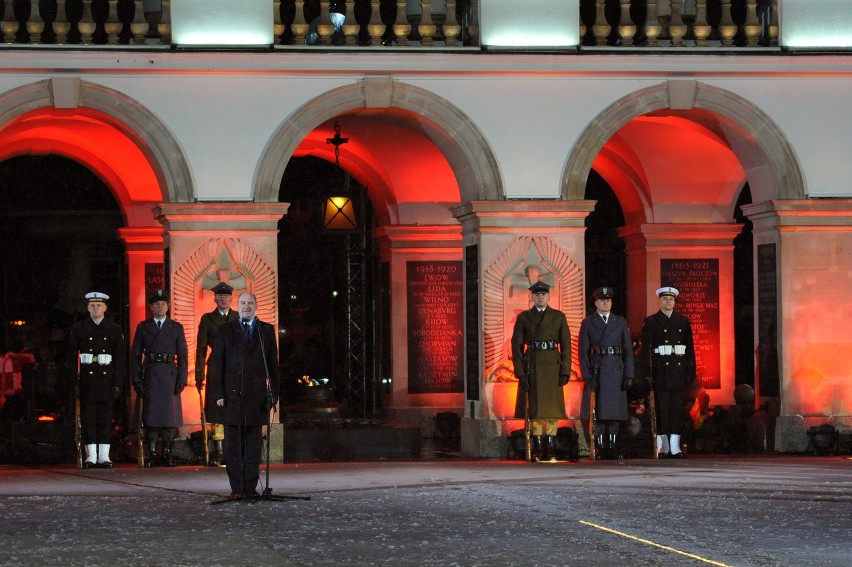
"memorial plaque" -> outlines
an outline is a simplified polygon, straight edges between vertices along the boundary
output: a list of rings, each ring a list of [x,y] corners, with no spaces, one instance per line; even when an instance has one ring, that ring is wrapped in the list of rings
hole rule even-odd
[[[408,261],[407,266],[408,341],[409,394],[437,393],[459,393],[464,391],[463,292],[462,261]]]
[[[719,261],[716,257],[709,259],[661,259],[661,287],[669,286],[677,288],[680,293],[676,302],[675,310],[689,318],[691,323],[696,356],[696,375],[706,389],[721,389],[719,334],[720,336],[719,309]]]
[[[475,401],[480,400],[479,379],[479,331],[480,327],[479,316],[479,273],[478,250],[477,245],[470,245],[465,247],[465,303],[466,373],[467,399]]]
[[[758,354],[758,395],[768,397],[776,397],[780,395],[779,367],[777,343],[778,339],[777,324],[777,284],[776,247],[775,243],[757,245],[757,254]]]
[[[145,293],[146,311],[148,316],[152,316],[148,302],[148,298],[158,289],[165,289],[165,271],[164,264],[160,263],[146,263],[144,268],[145,270]]]

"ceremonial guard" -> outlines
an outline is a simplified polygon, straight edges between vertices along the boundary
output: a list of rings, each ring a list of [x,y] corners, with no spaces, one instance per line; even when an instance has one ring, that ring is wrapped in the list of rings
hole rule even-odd
[[[134,337],[131,352],[131,380],[136,393],[143,397],[143,409],[142,422],[145,429],[148,452],[147,466],[175,466],[172,454],[172,445],[177,428],[182,425],[182,408],[180,395],[187,383],[187,345],[182,325],[167,316],[169,305],[169,296],[162,290],[157,290],[148,298],[153,317],[138,324]],[[161,440],[161,453],[157,455],[157,439]]]
[[[109,454],[112,432],[113,405],[121,395],[127,378],[127,353],[125,340],[120,326],[105,317],[109,296],[100,292],[90,292],[85,295],[89,315],[72,326],[69,335],[68,364],[73,373],[80,404],[80,422],[82,429],[82,442],[85,446],[85,460],[82,464],[83,468],[113,468]]]
[[[645,319],[642,330],[642,363],[652,383],[656,408],[657,438],[657,450],[660,458],[686,458],[680,447],[683,424],[685,394],[687,387],[696,380],[696,362],[691,324],[688,318],[674,311],[676,297],[680,294],[675,287],[661,287],[657,292],[661,310]]]
[[[553,460],[559,419],[566,419],[562,387],[568,382],[571,371],[571,337],[564,312],[549,307],[549,284],[539,281],[529,287],[533,302],[532,308],[522,312],[517,316],[511,341],[514,372],[519,382],[514,417],[529,419],[535,446],[533,452],[539,455],[539,461]]]
[[[581,402],[581,418],[585,420],[591,419],[589,410],[591,394],[595,392],[596,448],[601,452],[594,458],[620,458],[617,441],[620,423],[628,419],[628,403],[626,391],[630,388],[634,379],[634,358],[629,328],[626,319],[611,312],[614,290],[610,287],[600,287],[593,291],[596,311],[582,321],[579,333],[579,359],[582,376],[586,384]],[[583,427],[588,437],[589,427]]]
[[[212,312],[202,315],[198,329],[195,369],[196,386],[200,396],[204,386],[206,363],[208,349],[212,347],[220,327],[232,321],[238,317],[237,312],[230,307],[233,291],[233,287],[221,281],[212,289],[216,306]],[[224,433],[224,427],[219,416],[219,409],[214,398],[208,395],[204,403],[204,413],[206,422],[212,426],[212,439],[214,443],[215,451],[208,464],[212,466],[224,464],[224,453],[223,449]]]

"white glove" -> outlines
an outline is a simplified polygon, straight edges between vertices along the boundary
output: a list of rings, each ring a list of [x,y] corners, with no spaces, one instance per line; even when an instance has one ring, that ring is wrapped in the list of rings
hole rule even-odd
[[[110,354],[98,354],[97,357],[98,364],[103,365],[107,365],[111,363],[112,357]]]
[[[90,353],[80,353],[79,357],[80,359],[80,363],[83,364],[90,364],[93,362],[94,356]]]
[[[675,345],[674,348],[674,353],[678,355],[685,355],[686,351],[686,346],[684,345]]]

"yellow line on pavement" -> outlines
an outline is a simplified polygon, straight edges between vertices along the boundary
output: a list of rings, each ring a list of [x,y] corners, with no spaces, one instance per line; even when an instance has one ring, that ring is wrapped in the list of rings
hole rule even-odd
[[[636,541],[675,553],[689,557],[696,560],[721,567],[732,567],[727,564],[707,559],[697,555],[683,551],[642,538],[637,537],[632,535],[586,521],[580,520],[580,523]]]

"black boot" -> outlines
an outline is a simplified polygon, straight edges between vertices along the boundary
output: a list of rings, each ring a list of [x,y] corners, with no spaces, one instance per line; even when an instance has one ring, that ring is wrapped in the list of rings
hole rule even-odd
[[[214,440],[214,452],[209,461],[209,466],[224,466],[224,461],[223,440]]]
[[[556,436],[547,436],[548,444],[548,451],[549,461],[554,462],[557,460],[556,451],[557,447],[556,446]]]
[[[623,454],[622,454],[617,442],[617,434],[610,434],[609,437],[608,444],[609,458],[615,460],[619,460],[623,459]]]
[[[540,439],[541,447],[541,452],[539,458],[538,457],[539,462],[547,462],[551,460],[552,456],[552,446],[550,442],[552,438],[550,436],[546,436],[542,435]]]
[[[531,453],[531,463],[539,460],[542,453],[542,436],[535,435],[531,437],[532,442]]]
[[[156,451],[157,441],[148,441],[148,453],[147,457],[144,462],[144,467],[147,468],[158,467],[158,461]]]
[[[599,460],[605,458],[605,454],[604,437],[602,434],[596,434],[595,437],[595,441],[596,447],[594,459]]]
[[[175,459],[172,455],[172,442],[170,441],[168,442],[164,441],[163,446],[163,451],[162,466],[171,467],[176,467],[177,463]]]

